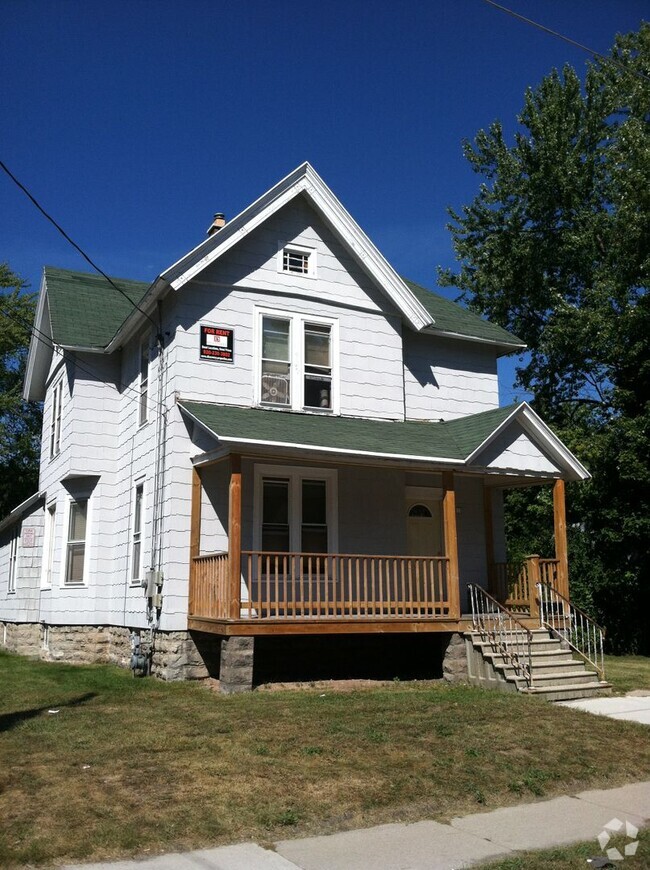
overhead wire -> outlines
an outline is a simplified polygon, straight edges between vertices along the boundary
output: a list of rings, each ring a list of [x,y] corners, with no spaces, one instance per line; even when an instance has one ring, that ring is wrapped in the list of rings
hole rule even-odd
[[[30,200],[43,215],[57,230],[81,255],[101,276],[137,310],[145,316],[153,325],[158,330],[158,326],[151,316],[125,293],[85,252],[67,233],[60,225],[41,205],[34,196],[20,180],[16,177],[2,160],[0,160],[0,167],[7,175]]]
[[[0,306],[0,315],[8,318],[30,332],[36,340],[41,342],[50,350],[59,350],[63,356],[69,360],[82,371],[103,382],[105,381],[105,375],[97,369],[94,369],[80,361],[77,354],[73,354],[66,349],[55,344],[49,336],[24,319],[11,314],[5,309]],[[141,395],[138,389],[120,381],[116,385],[122,394],[133,393],[133,395],[126,395],[127,399],[139,405],[141,401]],[[148,396],[146,401],[149,409],[155,411],[161,409],[164,414],[167,410],[164,404],[160,404]]]
[[[511,16],[548,34],[558,38],[571,45],[580,49],[604,62],[612,64],[624,72],[629,72],[646,81],[650,81],[650,77],[641,71],[630,69],[613,58],[603,54],[563,34],[544,25],[492,0],[482,0],[487,4]]]

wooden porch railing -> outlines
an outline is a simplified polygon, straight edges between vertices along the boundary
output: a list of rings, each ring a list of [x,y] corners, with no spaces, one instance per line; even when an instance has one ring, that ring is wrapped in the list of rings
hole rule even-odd
[[[537,614],[536,593],[537,583],[544,583],[554,589],[559,590],[560,563],[558,559],[543,559],[535,555],[526,558],[522,563],[508,562],[498,562],[491,565],[490,587],[495,598],[509,610],[513,612],[530,612],[532,616]]]
[[[219,619],[228,617],[229,595],[229,561],[228,554],[223,552],[195,556],[191,561],[189,607],[189,615],[207,617]]]
[[[241,618],[293,620],[308,618],[324,619],[403,618],[442,618],[452,616],[449,583],[449,561],[445,557],[384,556],[241,551],[242,589]],[[220,553],[194,557],[190,582],[190,616],[219,618],[229,618],[228,554]]]

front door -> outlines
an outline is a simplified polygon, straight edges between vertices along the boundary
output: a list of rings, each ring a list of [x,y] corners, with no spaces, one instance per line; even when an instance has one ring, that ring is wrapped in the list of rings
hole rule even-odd
[[[407,500],[407,554],[413,556],[444,556],[441,513],[441,504],[439,500],[430,500]]]

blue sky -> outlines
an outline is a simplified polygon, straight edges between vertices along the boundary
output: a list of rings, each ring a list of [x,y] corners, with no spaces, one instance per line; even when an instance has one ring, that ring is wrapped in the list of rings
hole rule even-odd
[[[215,210],[233,216],[302,161],[308,159],[399,272],[434,289],[436,267],[454,262],[444,209],[471,201],[479,183],[462,156],[461,142],[498,117],[511,132],[527,86],[535,86],[550,69],[569,63],[583,73],[586,54],[477,0],[438,0],[293,2],[173,0],[0,0],[3,50],[0,54],[0,91],[3,116],[0,157],[75,239],[108,274],[148,281],[201,240]],[[0,178],[0,257],[37,289],[43,264],[84,270],[88,267],[3,174]],[[640,0],[512,0],[503,4],[605,54],[617,33],[637,29],[648,5]],[[512,401],[512,360],[504,364],[502,402]]]

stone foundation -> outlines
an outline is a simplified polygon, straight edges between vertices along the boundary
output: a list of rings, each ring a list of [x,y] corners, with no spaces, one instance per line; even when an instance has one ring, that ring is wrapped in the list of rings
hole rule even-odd
[[[465,641],[462,635],[458,633],[454,633],[450,635],[449,640],[443,655],[443,676],[445,680],[450,683],[467,683],[469,679],[467,656]]]
[[[131,655],[130,635],[134,629],[119,626],[51,625],[36,623],[0,623],[0,643],[5,649],[31,658],[79,664],[108,663],[129,668]],[[165,680],[203,679],[218,674],[220,646],[221,638],[216,637],[195,642],[189,632],[185,631],[157,632],[152,663],[152,675]],[[147,644],[149,636],[148,631],[141,631],[143,642]]]

